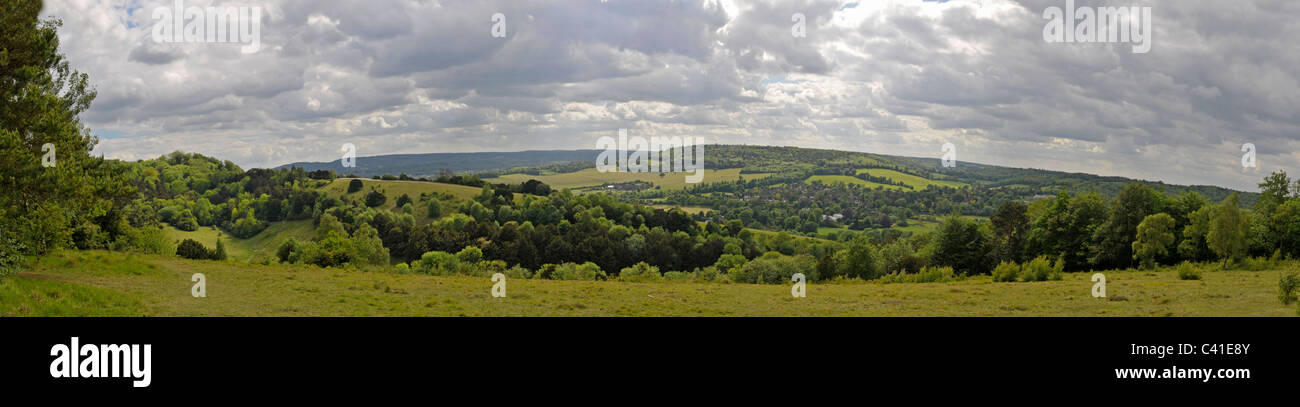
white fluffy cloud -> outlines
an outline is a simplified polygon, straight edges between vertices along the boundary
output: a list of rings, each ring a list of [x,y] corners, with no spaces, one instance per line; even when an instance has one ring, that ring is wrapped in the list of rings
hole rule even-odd
[[[1300,3],[1288,0],[1143,2],[1077,0],[1079,6],[1153,6],[1154,36],[1150,53],[1134,54],[1127,45],[1045,43],[1043,10],[1064,0],[906,1],[570,1],[288,0],[275,2],[186,0],[185,6],[260,5],[263,9],[260,51],[244,55],[232,44],[154,43],[152,10],[175,5],[173,0],[47,0],[45,14],[63,19],[60,41],[76,69],[89,73],[100,94],[83,119],[102,138],[96,152],[124,159],[148,158],[176,150],[201,152],[251,167],[337,159],[341,143],[354,143],[361,155],[419,152],[484,151],[593,147],[596,138],[626,127],[636,132],[703,136],[712,142],[787,145],[937,157],[944,142],[957,144],[960,160],[1252,189],[1267,171],[1300,165],[1300,49],[1289,42],[1300,37]],[[1258,146],[1260,169],[1245,171],[1239,166],[1242,142]],[[505,15],[506,38],[490,35],[495,13]],[[792,36],[795,12],[803,15],[806,37]]]

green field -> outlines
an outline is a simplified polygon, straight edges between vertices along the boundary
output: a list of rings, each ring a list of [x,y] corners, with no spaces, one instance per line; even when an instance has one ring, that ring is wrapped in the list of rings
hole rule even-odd
[[[686,186],[685,177],[694,173],[665,173],[661,177],[660,173],[611,172],[602,173],[593,167],[575,172],[544,175],[510,174],[496,178],[484,179],[488,182],[516,184],[535,179],[545,183],[556,189],[575,188],[597,186],[615,183],[623,183],[637,181],[647,182],[665,189],[680,189]],[[727,169],[717,170],[705,169],[702,183],[725,182],[734,181],[742,177],[739,169]],[[750,180],[764,178],[772,174],[743,174],[744,179]]]
[[[809,284],[806,298],[791,298],[789,286],[710,283],[642,283],[533,280],[509,280],[506,298],[492,298],[489,279],[463,276],[440,277],[279,265],[266,266],[98,251],[60,251],[37,260],[30,270],[0,281],[0,316],[49,315],[106,316],[671,316],[1237,316],[1296,316],[1295,306],[1283,306],[1276,298],[1279,271],[1207,271],[1202,280],[1180,281],[1169,268],[1157,272],[1123,271],[1107,272],[1107,299],[1091,298],[1089,273],[1066,274],[1063,281],[1024,283],[994,283],[986,276],[953,283],[889,284],[870,283]],[[206,274],[207,298],[191,297],[192,273]]]
[[[460,199],[472,199],[481,193],[481,188],[459,185],[431,182],[363,179],[363,190],[349,194],[346,193],[348,184],[352,178],[338,178],[321,189],[332,196],[348,196],[357,199],[363,199],[365,193],[369,192],[371,187],[382,189],[389,200],[380,207],[392,210],[398,209],[395,203],[397,198],[404,194],[409,195],[413,200],[418,201],[421,193],[443,192],[453,195]]]
[[[841,183],[854,184],[861,185],[868,188],[874,189],[879,187],[889,190],[907,190],[902,186],[882,184],[863,180],[855,177],[844,175],[814,175],[805,180],[804,183],[811,184],[815,182],[819,182],[826,185],[831,185]]]
[[[932,180],[917,176],[887,169],[863,169],[856,172],[859,174],[866,173],[872,176],[883,177],[903,183],[919,190],[933,186],[960,188],[968,184],[956,181],[936,180]]]
[[[267,229],[249,239],[237,239],[219,231],[216,227],[200,227],[194,231],[182,231],[165,224],[163,228],[169,239],[176,243],[184,239],[193,239],[210,248],[214,248],[219,235],[226,248],[229,259],[244,262],[258,262],[264,259],[271,258],[275,255],[275,251],[287,238],[293,238],[299,241],[309,240],[313,237],[314,229],[313,221],[309,219],[291,221],[271,222]]]
[[[968,184],[956,181],[932,180],[917,176],[887,169],[861,169],[856,172],[860,174],[866,173],[878,177],[883,177],[903,183],[917,190],[923,189],[932,186],[939,186],[959,188]],[[818,182],[829,185],[839,183],[844,183],[860,185],[873,189],[880,187],[889,190],[910,190],[901,186],[877,183],[846,175],[814,175],[803,181],[809,184]]]

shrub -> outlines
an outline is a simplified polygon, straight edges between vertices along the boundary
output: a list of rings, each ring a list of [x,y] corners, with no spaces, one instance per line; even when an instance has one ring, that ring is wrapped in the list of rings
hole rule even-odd
[[[472,276],[479,277],[490,277],[497,273],[504,273],[507,269],[507,265],[505,261],[499,260],[488,260],[484,261],[480,261],[466,267],[462,267],[464,272]],[[469,263],[461,263],[465,265]]]
[[[431,251],[423,254],[417,264],[412,264],[417,272],[436,275],[448,275],[458,273],[461,267],[460,259],[455,255],[440,251]]]
[[[1289,305],[1297,300],[1297,291],[1300,290],[1300,275],[1296,272],[1292,272],[1283,276],[1279,282],[1279,300],[1285,305]]]
[[[365,199],[365,205],[368,207],[378,207],[382,205],[386,202],[387,198],[385,194],[376,189],[372,189],[370,192],[366,194]]]
[[[597,265],[591,262],[586,262],[580,265],[573,263],[564,263],[554,267],[553,271],[549,275],[549,279],[560,280],[602,280],[607,277],[606,273]]]
[[[455,255],[463,264],[471,264],[478,263],[483,257],[483,253],[481,249],[471,246],[467,246]]]
[[[693,273],[677,271],[671,271],[667,272],[664,272],[663,275],[664,280],[673,281],[684,281],[693,280],[697,274]]]
[[[1018,280],[1021,267],[1014,262],[1009,262],[1003,261],[993,271],[992,276],[994,282],[1014,282]]]
[[[618,280],[628,282],[653,282],[662,281],[663,277],[658,268],[658,267],[650,265],[644,262],[640,262],[630,267],[624,268],[619,272]]]
[[[1019,276],[1021,280],[1026,282],[1056,280],[1061,280],[1063,276],[1060,269],[1052,264],[1052,261],[1045,256],[1040,256],[1021,266]]]
[[[751,261],[738,268],[731,270],[728,274],[733,282],[779,284],[789,282],[794,274],[801,273],[805,275],[808,281],[819,281],[819,275],[815,267],[816,261],[806,255],[788,256],[775,252],[769,252]]]
[[[142,253],[157,254],[166,254],[175,252],[170,241],[162,228],[145,226],[139,229],[135,237],[133,244],[134,248]]]
[[[952,267],[944,266],[942,267],[925,267],[920,272],[911,274],[901,273],[892,273],[884,276],[877,280],[882,283],[923,283],[950,282],[963,280],[967,276],[956,274]]]
[[[219,237],[216,243],[216,247],[212,254],[212,260],[227,260],[227,254],[222,240]]]
[[[213,259],[215,253],[207,248],[199,242],[192,239],[185,239],[177,246],[176,255],[188,259],[202,260]]]
[[[397,198],[396,202],[396,206],[400,208],[404,206],[413,202],[409,195],[403,194]]]
[[[521,267],[516,265],[504,271],[503,274],[512,279],[528,279],[532,277],[532,271],[526,268]]]
[[[348,183],[347,193],[354,193],[360,191],[363,187],[363,182],[358,179],[353,179]]]
[[[440,201],[435,197],[431,198],[427,208],[427,213],[429,217],[436,220],[442,216],[442,210]]]
[[[291,237],[287,239],[277,248],[276,255],[280,262],[294,263],[297,259],[297,253],[299,250],[299,243],[293,238]]]
[[[1177,277],[1181,280],[1201,280],[1201,274],[1197,268],[1189,262],[1184,262],[1177,267],[1176,271]]]
[[[396,273],[401,274],[409,274],[411,271],[411,269],[407,263],[400,263],[395,266],[395,269]]]

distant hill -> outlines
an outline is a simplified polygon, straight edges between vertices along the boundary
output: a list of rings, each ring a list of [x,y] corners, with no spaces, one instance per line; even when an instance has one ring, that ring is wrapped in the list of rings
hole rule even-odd
[[[599,151],[595,150],[531,150],[515,152],[432,153],[422,154],[405,154],[358,157],[354,168],[343,168],[339,160],[328,162],[297,162],[276,167],[283,168],[294,166],[310,171],[319,170],[332,170],[342,174],[354,174],[364,177],[389,174],[394,175],[405,174],[414,177],[436,176],[441,169],[448,169],[455,172],[478,172],[544,165],[549,163],[579,161],[594,161]]]
[[[942,168],[939,159],[897,156],[845,151],[774,146],[710,145],[706,147],[705,168],[716,170],[740,168],[742,174],[767,173],[791,175],[805,173],[825,174],[829,172],[867,168],[889,169],[929,180],[956,182],[990,188],[1016,188],[1023,196],[1052,195],[1064,188],[1072,192],[1097,192],[1112,198],[1128,183],[1141,182],[1171,195],[1194,190],[1218,203],[1233,192],[1240,192],[1242,207],[1252,207],[1259,194],[1206,185],[1188,186],[1119,177],[1036,169],[1006,167],[962,161],[956,168]],[[284,165],[301,167],[309,171],[321,169],[365,177],[406,174],[412,177],[436,177],[440,169],[476,173],[489,178],[511,172],[528,174],[549,173],[565,173],[592,167],[600,150],[532,150],[515,152],[439,153],[388,155],[357,158],[357,168],[343,168],[338,161],[326,162],[302,162]],[[547,165],[576,162],[568,166]]]

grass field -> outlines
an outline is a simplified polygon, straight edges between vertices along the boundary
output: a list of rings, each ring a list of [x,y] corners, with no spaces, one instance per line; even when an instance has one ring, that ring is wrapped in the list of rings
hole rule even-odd
[[[856,171],[859,174],[866,173],[873,176],[886,178],[903,183],[919,190],[933,186],[938,186],[958,188],[968,185],[962,182],[941,180],[932,180],[917,176],[887,169],[864,169]]]
[[[953,283],[890,284],[809,284],[806,298],[791,298],[789,286],[709,283],[647,283],[509,280],[506,298],[491,298],[489,278],[439,277],[276,265],[265,266],[96,251],[61,251],[37,260],[30,270],[0,281],[0,316],[61,315],[94,316],[382,316],[851,316],[1296,316],[1295,306],[1282,306],[1275,293],[1280,271],[1205,271],[1202,280],[1180,281],[1169,268],[1157,272],[1119,271],[1107,272],[1107,299],[1091,298],[1089,273],[1067,274],[1063,281],[1027,283],[994,283],[986,276]],[[207,298],[191,297],[192,273],[206,274]]]
[[[660,173],[607,172],[603,174],[593,167],[575,172],[545,175],[511,174],[484,180],[493,183],[509,183],[516,184],[532,179],[536,179],[549,185],[555,189],[575,188],[636,181],[648,182],[665,189],[680,189],[687,185],[684,178],[692,173],[666,173],[661,178]],[[705,169],[702,183],[735,181],[741,177],[740,169],[727,169],[717,170]],[[744,174],[743,177],[748,180],[764,178],[772,174]]]
[[[469,186],[431,182],[415,181],[410,181],[362,179],[363,185],[362,190],[351,194],[346,193],[348,184],[352,178],[338,178],[321,190],[333,196],[350,196],[356,199],[363,199],[365,193],[369,192],[372,186],[383,190],[388,199],[380,208],[397,209],[395,202],[403,193],[409,195],[413,200],[418,201],[421,193],[443,192],[453,195],[460,199],[471,199],[481,194],[481,189]]]
[[[815,182],[819,182],[823,184],[830,185],[841,183],[854,184],[861,185],[868,188],[874,189],[880,187],[889,190],[907,190],[901,186],[876,183],[845,175],[814,175],[805,180],[804,183],[811,184]]]
[[[275,250],[286,240],[291,237],[299,241],[311,240],[315,228],[311,219],[277,222],[271,222],[267,229],[249,239],[237,239],[219,231],[216,227],[200,227],[194,231],[181,231],[169,225],[164,225],[164,231],[174,244],[184,239],[192,239],[200,242],[209,248],[214,248],[219,235],[226,248],[229,259],[244,262],[257,262],[265,258],[272,258],[275,254]]]

